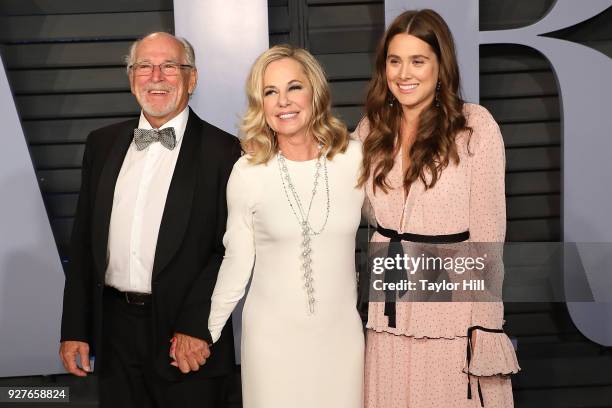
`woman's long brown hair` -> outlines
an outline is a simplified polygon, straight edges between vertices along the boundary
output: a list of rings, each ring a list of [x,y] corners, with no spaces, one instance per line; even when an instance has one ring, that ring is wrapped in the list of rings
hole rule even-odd
[[[400,102],[390,103],[394,98],[387,86],[386,69],[386,61],[389,44],[394,36],[401,33],[406,33],[414,36],[429,44],[436,55],[439,63],[439,85],[434,102],[420,113],[417,133],[409,152],[410,164],[404,175],[404,188],[407,190],[413,182],[420,178],[427,188],[433,187],[440,178],[442,170],[447,167],[450,161],[458,164],[459,160],[455,139],[459,132],[467,130],[471,133],[462,110],[464,103],[459,94],[460,79],[453,37],[447,25],[440,15],[432,10],[425,9],[417,11],[407,11],[398,16],[389,27],[380,42],[377,50],[373,75],[370,83],[366,101],[366,114],[369,124],[369,133],[364,143],[363,169],[359,182],[360,186],[364,185],[372,174],[374,192],[378,186],[385,192],[391,187],[388,183],[387,176],[393,166],[395,157],[400,144],[399,140],[402,117],[402,108]]]

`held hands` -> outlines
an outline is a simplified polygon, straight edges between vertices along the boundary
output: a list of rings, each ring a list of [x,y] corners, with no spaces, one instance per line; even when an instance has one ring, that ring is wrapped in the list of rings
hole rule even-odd
[[[171,341],[170,356],[173,360],[170,364],[179,368],[182,373],[186,374],[192,371],[198,371],[200,367],[205,364],[206,359],[210,357],[210,350],[208,345],[204,340],[179,333],[175,333],[175,335]]]
[[[70,373],[76,376],[83,377],[87,376],[87,373],[91,372],[91,369],[89,361],[89,347],[88,343],[79,341],[62,341],[60,347],[59,354],[65,369]],[[77,356],[79,357],[82,369],[78,367],[76,362]]]

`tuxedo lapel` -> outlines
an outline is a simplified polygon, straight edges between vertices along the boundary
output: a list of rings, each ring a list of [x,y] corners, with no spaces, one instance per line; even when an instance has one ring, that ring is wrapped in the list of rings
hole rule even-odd
[[[152,275],[154,277],[163,270],[179,248],[181,244],[189,222],[195,187],[196,187],[197,159],[200,148],[201,121],[190,109],[190,113],[174,172],[167,196],[159,231]]]
[[[107,267],[107,257],[109,228],[116,182],[126,154],[133,138],[133,130],[137,125],[137,121],[126,123],[126,126],[119,131],[106,159],[100,177],[97,189],[96,200],[94,207],[92,225],[92,237],[93,255],[97,272],[103,277]]]

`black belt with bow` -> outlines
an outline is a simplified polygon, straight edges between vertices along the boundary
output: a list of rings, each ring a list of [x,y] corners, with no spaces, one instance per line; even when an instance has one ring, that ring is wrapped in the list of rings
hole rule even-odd
[[[463,242],[468,240],[470,236],[469,231],[452,234],[440,235],[424,235],[409,233],[399,233],[394,230],[384,228],[379,226],[377,232],[390,239],[387,257],[394,258],[397,256],[403,257],[404,253],[402,245],[397,245],[403,241],[430,244],[447,244]],[[394,291],[385,291],[385,306],[384,313],[388,318],[388,327],[396,328],[396,304]],[[403,269],[392,269],[385,272],[384,283],[398,283],[407,278],[407,272]],[[405,291],[399,295],[402,296]]]

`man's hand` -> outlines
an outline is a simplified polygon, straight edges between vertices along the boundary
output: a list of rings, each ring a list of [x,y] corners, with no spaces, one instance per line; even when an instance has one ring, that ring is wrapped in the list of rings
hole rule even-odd
[[[81,377],[87,376],[87,373],[91,371],[89,360],[89,343],[78,341],[62,341],[60,347],[59,354],[61,358],[64,368],[69,372],[74,375]],[[76,361],[77,355],[79,358],[83,369],[78,367]]]
[[[199,371],[200,366],[204,365],[206,360],[210,355],[210,350],[208,345],[204,340],[179,333],[175,333],[175,337],[176,341],[173,344],[174,355],[175,361],[171,363],[174,366],[178,367],[182,373],[186,374],[192,371]]]

